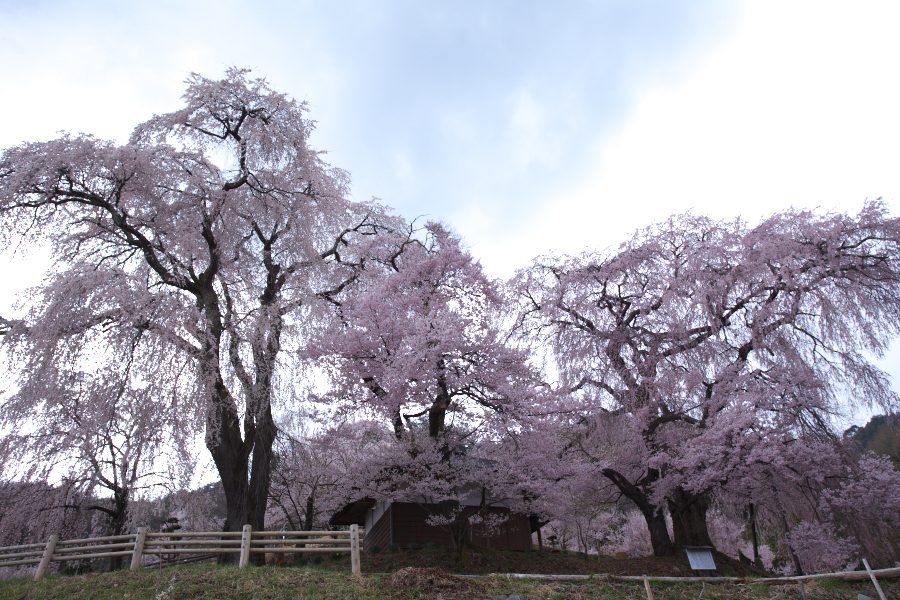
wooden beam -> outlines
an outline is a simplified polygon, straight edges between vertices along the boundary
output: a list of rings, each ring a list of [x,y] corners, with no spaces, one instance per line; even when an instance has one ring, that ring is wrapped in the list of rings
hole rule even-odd
[[[52,559],[55,549],[59,539],[57,534],[50,535],[50,537],[45,547],[42,558],[34,577],[34,581],[40,580],[46,572]]]
[[[139,527],[137,533],[133,550],[130,568],[131,571],[136,571],[141,568],[142,558],[144,547],[146,541],[147,531],[146,527]]]
[[[245,568],[249,562],[250,548],[250,543],[252,535],[252,527],[249,523],[243,526],[242,532],[239,564],[239,568]]]
[[[887,600],[885,595],[881,588],[866,559],[863,557],[862,561],[870,578],[874,585],[881,599],[882,600]]]
[[[350,527],[351,564],[352,574],[357,575],[361,575],[359,539],[358,525],[352,524]]]

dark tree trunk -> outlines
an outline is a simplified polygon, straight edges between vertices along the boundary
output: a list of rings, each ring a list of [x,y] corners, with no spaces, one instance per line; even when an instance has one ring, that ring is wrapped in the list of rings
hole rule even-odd
[[[790,543],[787,544],[795,569],[795,575],[800,576],[805,574],[802,567],[801,561]],[[781,522],[786,541],[787,540],[790,530],[785,516],[783,512],[780,516]]]
[[[471,527],[468,518],[457,518],[452,521],[449,526],[451,541],[455,550],[461,554],[471,546]]]
[[[277,433],[277,429],[273,419],[268,401],[263,414],[256,424],[250,467],[250,476],[248,492],[248,522],[255,532],[265,530],[265,515],[268,503],[269,491],[271,480],[271,467],[273,456],[272,450]],[[265,564],[265,557],[263,553],[251,554],[251,561],[255,564],[261,566]]]
[[[271,411],[267,410],[262,422],[257,425],[256,433],[253,445],[249,484],[248,523],[256,530],[263,530],[265,526],[265,517],[271,480],[271,467],[273,455],[272,450],[276,435],[276,427],[271,415]]]
[[[314,500],[312,492],[307,498],[306,503],[306,507],[305,522],[303,526],[303,531],[313,531]]]
[[[208,271],[201,276],[196,295],[205,315],[209,329],[199,357],[200,375],[204,384],[209,387],[211,405],[207,417],[206,444],[211,453],[222,481],[227,508],[224,531],[240,531],[247,523],[256,530],[263,529],[271,476],[272,449],[277,431],[271,412],[271,388],[276,356],[280,348],[281,317],[277,316],[255,332],[256,338],[250,341],[254,366],[252,371],[246,368],[241,357],[239,338],[232,332],[228,348],[228,357],[246,397],[242,432],[237,402],[225,384],[221,367],[223,334],[231,323],[232,306],[226,294],[226,314],[222,313],[218,295],[212,283],[218,261],[213,260]],[[263,240],[266,245],[266,265],[270,273],[265,291],[260,298],[262,310],[269,311],[278,292],[277,265],[271,264],[270,241]]]
[[[758,507],[752,503],[749,506],[749,513],[752,539],[753,549],[753,561],[755,568],[764,569],[759,552],[757,528],[757,515]]]
[[[483,501],[481,506],[461,506],[458,501],[448,500],[439,503],[441,515],[449,521],[447,528],[453,549],[465,559],[467,551],[472,546],[471,537],[472,531],[469,519],[483,508]]]
[[[106,536],[117,536],[123,533],[127,517],[129,490],[120,488],[114,491],[114,502],[112,511],[110,513],[110,520],[107,527]],[[121,570],[123,563],[123,557],[117,556],[115,557],[110,557],[109,570],[114,571]]]
[[[651,542],[655,556],[669,556],[675,554],[675,548],[668,533],[664,511],[650,502],[648,486],[658,478],[658,472],[654,469],[649,469],[646,475],[634,484],[625,477],[613,469],[604,469],[601,473],[616,485],[620,491],[636,505],[644,517],[650,534]]]
[[[300,527],[302,531],[313,531],[313,520],[315,505],[315,487],[313,487],[306,500],[306,504],[304,517],[300,520]],[[291,563],[296,564],[297,560],[304,555],[293,553],[290,556]],[[306,543],[299,543],[295,545],[298,548],[305,548],[307,547]]]
[[[255,532],[265,530],[265,515],[267,507],[271,474],[272,450],[275,438],[275,427],[273,421],[270,427],[265,427],[271,431],[258,431],[252,457],[248,507],[249,523]],[[262,552],[258,554],[251,554],[251,561],[258,566],[265,566],[265,556]],[[268,421],[271,421],[270,413]]]
[[[706,519],[706,515],[709,508],[709,498],[704,494],[694,494],[679,487],[667,496],[668,507],[673,521],[674,544],[676,551],[685,546],[714,546],[709,536]]]
[[[201,355],[201,375],[212,387],[212,405],[207,417],[206,445],[212,456],[223,485],[226,502],[226,518],[223,529],[227,532],[241,531],[248,523],[255,531],[264,529],[271,476],[272,449],[276,434],[276,427],[272,417],[270,399],[271,370],[277,350],[278,331],[273,331],[270,337],[271,357],[254,353],[256,368],[255,379],[250,376],[239,360],[236,343],[232,340],[231,359],[248,399],[242,432],[237,403],[224,382],[219,364],[220,356],[221,322],[216,301],[210,300],[205,310],[214,330]],[[238,555],[220,555],[219,563],[237,563]],[[264,561],[264,554],[252,555],[253,562]]]
[[[226,517],[223,527],[224,532],[241,531],[245,524],[250,523],[249,502],[248,444],[243,441],[235,404],[221,380],[216,386],[216,397],[214,407],[207,420],[206,444],[212,456],[222,483],[226,502]],[[236,563],[239,557],[235,554],[221,554],[218,560],[219,564]]]
[[[244,525],[249,524],[255,532],[265,528],[265,519],[270,483],[272,449],[275,437],[275,428],[269,412],[267,421],[258,425],[252,438],[246,442],[241,439],[236,417],[231,427],[220,427],[220,438],[208,444],[222,482],[226,500],[226,519],[223,531],[241,531]],[[221,555],[219,563],[228,563],[237,562],[237,555]],[[251,557],[254,563],[264,561],[264,554],[256,554]],[[247,449],[252,447],[252,451],[248,457]]]
[[[222,483],[226,502],[226,517],[223,527],[224,532],[241,531],[245,524],[251,523],[251,509],[249,459],[255,443],[252,422],[245,421],[247,440],[243,439],[237,403],[224,382],[220,365],[221,355],[221,342],[224,329],[223,318],[216,292],[211,283],[214,273],[203,276],[197,291],[198,305],[202,306],[209,329],[199,357],[200,380],[210,395],[210,405],[207,412],[205,442],[215,464]],[[218,560],[220,564],[238,562],[239,558],[237,554],[221,554]],[[232,353],[237,351],[237,340],[232,340]]]
[[[675,548],[669,535],[664,511],[660,508],[655,507],[651,507],[649,511],[645,510],[641,510],[647,524],[650,535],[654,556],[670,556],[675,554]]]
[[[243,526],[248,520],[247,504],[249,487],[247,480],[247,465],[238,461],[228,463],[216,458],[216,463],[225,494],[226,504],[226,518],[222,530],[226,532],[241,531]],[[238,563],[239,558],[238,554],[220,554],[217,563],[222,564]],[[219,454],[225,454],[213,452],[214,459]]]

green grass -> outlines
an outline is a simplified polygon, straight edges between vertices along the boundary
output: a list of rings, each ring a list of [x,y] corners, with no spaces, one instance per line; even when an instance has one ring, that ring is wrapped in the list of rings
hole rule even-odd
[[[335,564],[328,560],[329,570],[319,565],[289,568],[252,566],[244,569],[203,565],[156,570],[146,569],[136,573],[125,571],[68,576],[52,575],[36,583],[29,577],[0,581],[0,600],[214,600],[284,600],[293,598],[340,600],[434,600],[439,592],[446,598],[483,598],[503,594],[520,593],[530,600],[642,600],[646,598],[642,582],[608,581],[602,578],[581,582],[554,582],[493,577],[474,579],[460,579],[415,571],[404,579],[405,574],[352,576],[348,571],[330,570]],[[702,600],[800,600],[800,591],[797,585],[764,586],[760,585],[706,584]],[[873,597],[878,597],[870,582],[847,582],[832,580],[820,580],[806,585],[808,600],[846,600],[860,593]],[[690,583],[663,584],[651,583],[655,600],[695,600],[700,594],[702,585]],[[882,580],[882,587],[889,598],[900,598],[900,580]]]
[[[829,577],[818,580],[818,583],[825,589],[832,592],[846,592],[849,586],[847,582],[836,578]]]

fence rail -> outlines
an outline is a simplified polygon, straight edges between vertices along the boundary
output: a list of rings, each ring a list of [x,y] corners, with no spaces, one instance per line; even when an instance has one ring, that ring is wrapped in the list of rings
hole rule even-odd
[[[0,568],[38,564],[34,577],[36,581],[43,577],[52,562],[59,562],[131,556],[131,570],[140,570],[145,555],[157,557],[157,563],[170,562],[175,555],[206,555],[239,554],[239,568],[248,565],[251,554],[315,554],[350,553],[352,574],[360,574],[360,549],[361,529],[353,524],[348,531],[253,531],[250,525],[245,525],[241,532],[199,532],[151,533],[142,527],[134,534],[67,540],[59,540],[57,535],[51,535],[47,543],[0,547]]]

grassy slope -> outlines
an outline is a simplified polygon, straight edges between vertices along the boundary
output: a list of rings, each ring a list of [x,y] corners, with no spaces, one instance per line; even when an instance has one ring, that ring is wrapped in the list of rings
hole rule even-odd
[[[363,573],[391,573],[405,567],[439,567],[448,572],[466,574],[511,573],[576,574],[606,573],[616,575],[650,575],[683,577],[694,575],[685,553],[676,556],[663,558],[646,557],[621,560],[606,556],[580,556],[572,551],[565,554],[557,552],[512,552],[480,549],[473,551],[463,560],[455,553],[446,548],[411,551],[403,550],[394,554],[383,551],[375,555],[369,554],[363,555],[361,564]],[[719,576],[766,576],[764,572],[749,568],[726,555],[716,552],[714,559],[718,568],[715,574]]]
[[[39,582],[24,578],[0,581],[0,600],[58,600],[67,599],[104,600],[169,600],[194,599],[237,600],[280,600],[290,598],[348,600],[377,600],[436,599],[439,592],[447,600],[462,598],[488,598],[494,595],[520,593],[530,600],[641,600],[646,598],[642,583],[595,580],[575,583],[546,582],[498,577],[474,579],[454,578],[424,567],[402,568],[402,562],[418,559],[417,555],[403,557],[403,553],[391,556],[401,570],[393,575],[367,574],[359,578],[349,575],[349,558],[325,562],[320,565],[287,568],[273,567],[252,567],[245,569],[204,565],[156,570],[146,569],[136,574],[127,571],[69,576],[50,576]],[[707,585],[701,597],[706,600],[800,600],[799,586],[742,586],[726,584]],[[871,582],[849,583],[832,580],[821,581],[806,585],[808,600],[855,599],[858,593],[878,598]],[[701,584],[663,584],[653,583],[654,600],[695,600],[701,593]],[[900,580],[882,581],[882,587],[889,598],[900,599]],[[653,559],[634,559],[617,562],[651,566]],[[535,560],[562,560],[544,556]],[[423,556],[438,551],[419,551]]]

